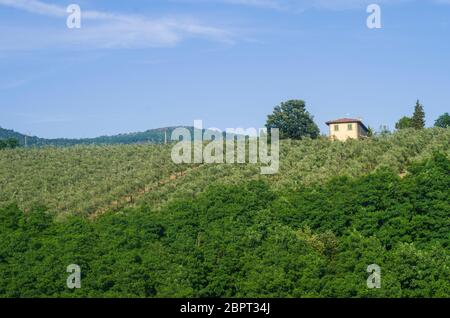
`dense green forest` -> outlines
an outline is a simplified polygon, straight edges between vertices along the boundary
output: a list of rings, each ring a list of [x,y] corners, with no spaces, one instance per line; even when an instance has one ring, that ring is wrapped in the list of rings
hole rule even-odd
[[[0,151],[0,293],[2,297],[109,297],[211,297],[450,297],[450,159],[450,130],[441,128],[419,130],[405,130],[359,141],[333,142],[324,139],[282,140],[280,173],[272,176],[262,176],[257,165],[174,165],[170,159],[170,145],[79,146],[67,148],[48,147],[7,149]],[[381,265],[382,289],[367,289],[367,266],[371,264]],[[82,276],[82,289],[67,289],[68,264],[80,264]]]

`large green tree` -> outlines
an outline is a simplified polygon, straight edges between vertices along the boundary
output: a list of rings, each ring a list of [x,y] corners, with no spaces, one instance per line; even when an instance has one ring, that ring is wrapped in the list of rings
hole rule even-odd
[[[410,117],[404,116],[395,124],[395,128],[398,130],[409,128],[413,127],[412,126],[412,119]]]
[[[435,122],[435,127],[446,128],[450,127],[450,117],[449,113],[446,112],[446,113],[440,116]]]
[[[280,138],[284,139],[288,138],[295,139],[300,139],[305,137],[316,138],[320,135],[320,130],[313,120],[313,116],[306,110],[306,106],[304,100],[288,100],[275,107],[273,114],[269,115],[267,121],[266,126],[268,129],[273,128],[280,128]]]
[[[411,120],[412,127],[416,129],[421,129],[425,128],[425,113],[422,105],[419,100],[417,100],[413,116]]]

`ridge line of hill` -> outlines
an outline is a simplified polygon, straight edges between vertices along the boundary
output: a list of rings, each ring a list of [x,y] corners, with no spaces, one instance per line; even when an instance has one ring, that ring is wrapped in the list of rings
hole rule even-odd
[[[31,136],[9,129],[5,129],[0,126],[0,139],[4,139],[13,138],[18,140],[21,146],[68,146],[92,144],[102,145],[123,144],[148,143],[161,144],[170,139],[170,136],[173,130],[177,128],[186,128],[192,132],[194,128],[191,126],[164,127],[160,128],[151,129],[141,132],[124,133],[113,135],[106,135],[90,138],[43,138],[35,136]]]
[[[106,135],[90,138],[44,138],[22,134],[11,129],[5,129],[0,126],[0,140],[12,138],[18,140],[20,146],[39,147],[48,146],[65,147],[79,145],[108,145],[131,144],[143,144],[147,143],[154,144],[165,144],[166,142],[170,142],[172,132],[177,128],[184,128],[190,131],[192,141],[194,138],[194,132],[197,129],[192,126],[173,126],[151,129],[141,132],[122,133],[114,135]],[[205,131],[210,129],[202,129],[202,136]],[[224,138],[225,136],[225,132],[223,132]],[[236,136],[234,133],[230,135]]]

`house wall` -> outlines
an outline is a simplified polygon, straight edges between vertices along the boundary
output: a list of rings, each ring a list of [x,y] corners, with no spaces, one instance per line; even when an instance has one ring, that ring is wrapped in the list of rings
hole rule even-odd
[[[364,137],[366,137],[368,135],[368,131],[364,129],[362,125],[358,124],[357,123],[358,127],[358,134],[359,138]]]
[[[360,125],[357,123],[351,123],[352,126],[352,130],[348,130],[348,126],[350,123],[340,123],[338,124],[330,124],[329,127],[329,135],[331,139],[336,140],[345,141],[350,138],[354,139],[358,139],[360,135]],[[339,126],[339,130],[335,132],[335,125]]]

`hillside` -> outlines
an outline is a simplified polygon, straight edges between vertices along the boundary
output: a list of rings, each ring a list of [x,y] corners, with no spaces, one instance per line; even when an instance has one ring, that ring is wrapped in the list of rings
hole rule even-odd
[[[12,202],[18,203],[21,208],[27,210],[36,205],[44,205],[57,215],[66,214],[90,215],[99,211],[131,205],[127,201],[134,204],[145,203],[158,206],[171,198],[183,196],[194,196],[211,185],[211,175],[217,181],[224,183],[232,183],[244,179],[264,179],[269,181],[274,189],[286,188],[293,189],[314,183],[323,183],[333,177],[344,175],[355,177],[364,175],[382,167],[389,167],[402,174],[410,163],[430,156],[434,150],[449,154],[450,133],[448,129],[428,129],[421,131],[400,131],[395,134],[361,141],[350,141],[346,143],[333,143],[323,139],[296,141],[282,140],[280,151],[280,172],[272,176],[261,176],[259,166],[250,164],[236,165],[175,165],[170,158],[171,145],[128,145],[106,146],[81,146],[66,148],[51,148],[17,149],[0,152],[0,205]],[[183,177],[175,177],[178,173]]]
[[[17,139],[22,147],[25,143],[29,146],[58,146],[91,145],[103,145],[126,144],[149,143],[164,143],[166,134],[169,140],[173,130],[179,127],[170,127],[154,129],[151,129],[144,132],[139,132],[107,136],[103,136],[92,138],[73,139],[65,138],[47,139],[34,136],[29,136],[16,132],[13,130],[5,129],[0,127],[0,139],[14,138]],[[185,127],[192,131],[193,127]]]
[[[174,165],[170,159],[171,145],[78,146],[67,148],[26,148],[0,150],[0,295],[8,297],[343,297],[449,297],[450,225],[450,130],[434,128],[420,131],[408,130],[365,140],[342,143],[323,140],[281,141],[280,173],[272,176],[262,176],[256,165]],[[65,289],[66,266],[73,263],[82,266],[82,289]],[[378,264],[382,269],[382,289],[368,289],[366,268],[369,264]]]

